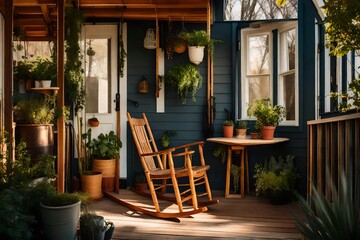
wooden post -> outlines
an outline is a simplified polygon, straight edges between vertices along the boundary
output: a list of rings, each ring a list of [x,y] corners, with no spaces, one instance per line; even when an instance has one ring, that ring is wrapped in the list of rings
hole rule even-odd
[[[14,139],[13,124],[13,101],[12,97],[13,87],[13,64],[12,47],[13,19],[13,0],[7,0],[5,4],[6,13],[5,16],[5,29],[4,50],[5,54],[4,71],[4,111],[5,115],[4,119],[4,123],[0,123],[3,125],[4,124],[4,128],[10,135],[12,139]],[[9,155],[10,159],[13,159],[14,155],[12,150],[13,146],[10,146],[11,148],[9,152],[10,156]]]
[[[57,97],[57,106],[60,110],[64,108],[64,43],[65,39],[64,38],[64,24],[65,26],[64,17],[65,13],[64,2],[63,0],[57,0],[57,12],[58,10],[57,19],[57,78],[57,82],[59,89]],[[57,148],[58,152],[57,161],[57,169],[58,173],[57,184],[57,188],[58,192],[65,192],[65,129],[64,116],[59,116],[57,124],[58,134],[57,139],[58,137],[58,143]]]

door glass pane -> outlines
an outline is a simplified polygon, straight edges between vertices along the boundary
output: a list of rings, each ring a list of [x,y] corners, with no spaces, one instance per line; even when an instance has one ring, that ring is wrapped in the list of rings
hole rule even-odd
[[[85,58],[86,62],[85,66],[86,82],[86,113],[111,113],[110,103],[111,89],[111,70],[110,72],[111,60],[110,50],[111,44],[111,39],[106,38],[102,39],[86,39],[86,56]]]
[[[283,78],[283,90],[282,88],[283,94],[283,102],[285,103],[285,107],[287,112],[286,120],[295,120],[295,73],[290,73],[292,74],[286,75]]]
[[[249,77],[249,104],[251,104],[257,99],[258,99],[270,98],[270,78],[267,74],[267,76],[263,76]]]
[[[264,35],[249,37],[249,41],[248,62],[248,74],[260,74],[269,73],[269,35],[265,34],[267,35]]]

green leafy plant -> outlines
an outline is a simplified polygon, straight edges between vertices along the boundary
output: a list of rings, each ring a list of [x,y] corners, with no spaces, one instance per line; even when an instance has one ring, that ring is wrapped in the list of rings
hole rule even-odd
[[[291,155],[287,155],[285,159],[280,156],[277,161],[274,156],[271,156],[269,161],[265,161],[265,164],[257,163],[255,166],[254,175],[256,191],[256,195],[266,195],[266,190],[289,191],[294,191],[296,182],[299,176],[296,171],[294,160],[295,156]]]
[[[347,53],[351,50],[360,49],[360,37],[359,39],[360,31],[359,23],[360,21],[360,4],[358,0],[325,0],[323,8],[326,15],[325,19],[326,27],[326,34],[327,46],[330,47],[331,53],[338,56],[341,56]]]
[[[236,125],[237,129],[247,129],[247,125],[248,125],[247,121],[245,120],[238,119],[237,122],[237,127]]]
[[[184,31],[179,34],[179,38],[180,37],[185,40],[187,45],[190,46],[204,46],[209,48],[210,54],[213,59],[214,53],[214,47],[215,43],[217,43],[222,42],[219,40],[211,39],[207,32],[204,30],[193,30],[192,32]]]
[[[91,150],[91,155],[93,159],[111,159],[118,158],[120,153],[120,148],[122,147],[122,143],[120,139],[115,135],[114,131],[110,131],[107,135],[102,133],[96,138],[92,139],[89,146]]]
[[[214,156],[219,159],[220,159],[222,164],[224,164],[226,162],[227,158],[227,146],[226,146],[222,144],[217,144],[213,152],[213,156]]]
[[[178,65],[171,67],[165,75],[165,82],[171,86],[177,89],[178,96],[181,100],[183,104],[185,104],[189,93],[195,103],[196,99],[195,97],[197,92],[201,87],[202,83],[202,76],[199,71],[198,67],[193,64],[187,64],[185,65]]]
[[[234,126],[234,121],[232,120],[224,120],[223,122],[223,126]]]
[[[258,99],[250,105],[247,111],[248,116],[252,116],[256,117],[256,127],[259,129],[264,126],[277,126],[286,116],[286,112],[285,108],[279,105],[275,105],[273,106],[270,99]]]
[[[32,78],[35,80],[55,80],[57,75],[57,68],[56,63],[51,60],[52,59],[42,58],[38,58],[33,62],[34,64],[34,66],[32,72]]]
[[[348,85],[347,92],[337,93],[339,92],[331,92],[329,96],[333,99],[338,99],[339,102],[338,107],[338,111],[342,112],[346,112],[351,110],[354,109],[358,112],[360,111],[360,78],[351,81]]]
[[[144,174],[136,174],[135,179],[134,178],[135,183],[145,183],[146,182],[146,178]]]
[[[44,99],[31,98],[31,99],[19,101],[14,108],[14,118],[15,122],[23,124],[49,124],[53,123],[55,115],[55,102],[51,99],[46,98]]]
[[[26,80],[33,79],[33,77],[32,72],[34,67],[34,63],[31,61],[26,60],[22,61],[18,61],[16,65],[14,67],[14,76],[15,76],[17,80]]]
[[[172,137],[176,136],[177,132],[176,134],[176,131],[164,131],[161,138],[162,147],[167,148],[170,144],[170,137]]]
[[[318,240],[326,239],[331,240],[343,239],[345,240],[360,239],[360,189],[359,185],[353,185],[353,181],[348,181],[344,172],[340,173],[340,182],[337,190],[336,186],[333,181],[327,179],[326,183],[330,185],[328,189],[332,189],[332,199],[320,193],[312,183],[313,197],[307,201],[299,194],[296,194],[299,200],[299,204],[306,219],[305,221],[297,215],[297,227],[303,235],[309,239]]]

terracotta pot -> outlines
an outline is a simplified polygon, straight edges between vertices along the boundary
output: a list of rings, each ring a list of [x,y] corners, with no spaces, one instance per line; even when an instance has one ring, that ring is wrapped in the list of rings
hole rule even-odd
[[[251,138],[252,139],[258,139],[259,137],[259,133],[255,132],[251,133],[250,132]]]
[[[93,162],[93,171],[100,172],[102,173],[102,190],[105,191],[114,191],[115,179],[115,171],[116,159],[94,159]]]
[[[223,126],[224,137],[227,138],[231,138],[233,137],[234,127],[235,126]]]
[[[101,187],[102,179],[102,173],[100,172],[86,172],[80,175],[81,179],[81,181],[82,191],[87,193],[89,198],[93,200],[97,200],[102,198],[102,191]]]
[[[91,127],[98,127],[100,123],[99,121],[90,120],[89,118],[88,123]]]
[[[272,140],[274,138],[275,126],[265,126],[261,128],[262,139],[265,140]]]
[[[246,133],[247,129],[236,129],[236,138],[241,139],[245,139],[246,137]]]
[[[135,189],[140,192],[143,192],[147,190],[148,184],[146,183],[135,183]]]

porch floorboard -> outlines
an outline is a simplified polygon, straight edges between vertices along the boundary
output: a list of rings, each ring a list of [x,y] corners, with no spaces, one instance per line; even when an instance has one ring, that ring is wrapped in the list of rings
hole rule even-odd
[[[207,212],[196,214],[186,218],[179,218],[180,222],[155,218],[141,213],[135,212],[109,199],[105,198],[92,204],[91,208],[107,220],[113,222],[115,226],[115,230],[113,234],[113,239],[301,239],[301,235],[296,227],[294,213],[302,215],[296,203],[278,206],[269,204],[267,200],[258,198],[253,195],[248,195],[244,198],[224,198],[223,192],[215,192],[215,199],[219,199],[220,203],[215,205],[210,205]],[[120,194],[131,196],[130,190],[120,189]],[[132,204],[137,201],[144,202],[143,196],[137,199],[132,199]],[[177,207],[174,203],[172,207]],[[172,205],[167,202],[168,206]]]

